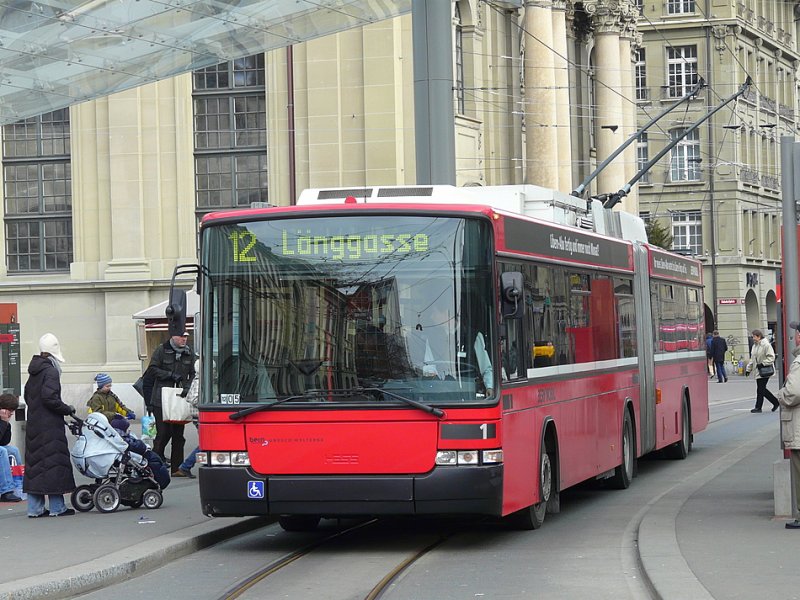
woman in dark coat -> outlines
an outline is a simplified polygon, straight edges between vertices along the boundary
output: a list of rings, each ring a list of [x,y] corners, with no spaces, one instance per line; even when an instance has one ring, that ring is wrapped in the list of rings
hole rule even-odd
[[[23,489],[28,496],[28,517],[33,518],[45,516],[67,516],[76,514],[74,509],[67,508],[62,495],[75,489],[75,484],[66,436],[64,417],[75,413],[75,408],[62,402],[60,381],[61,365],[64,361],[57,338],[48,332],[39,339],[40,354],[33,357],[28,368],[29,378],[25,386],[24,396],[28,409],[28,417],[26,433],[25,471]],[[49,511],[45,507],[45,495],[49,497]]]

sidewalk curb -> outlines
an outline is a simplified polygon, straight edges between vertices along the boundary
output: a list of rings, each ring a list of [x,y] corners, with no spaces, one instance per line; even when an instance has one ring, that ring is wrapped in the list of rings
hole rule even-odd
[[[249,517],[231,524],[219,526],[222,520],[216,519],[175,531],[110,554],[101,560],[109,566],[98,569],[98,559],[10,582],[0,584],[0,598],[11,600],[25,600],[38,598],[59,599],[90,592],[131,577],[138,576],[162,566],[177,559],[217,543],[257,529],[273,522],[274,518],[262,517]]]
[[[676,520],[680,511],[689,498],[707,483],[769,442],[777,436],[774,423],[765,425],[755,438],[729,452],[704,468],[671,488],[649,503],[643,510],[637,529],[639,562],[647,587],[655,592],[655,597],[661,600],[713,600],[712,596],[694,573],[682,554],[677,538]]]

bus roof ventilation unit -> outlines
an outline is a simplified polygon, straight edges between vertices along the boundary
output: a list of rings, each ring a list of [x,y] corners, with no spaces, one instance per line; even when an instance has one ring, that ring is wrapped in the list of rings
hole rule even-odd
[[[379,188],[377,196],[379,198],[413,197],[429,197],[433,196],[434,188],[429,186],[427,187],[395,187]]]
[[[343,199],[352,196],[358,198],[364,198],[371,197],[373,192],[372,188],[341,188],[339,189],[331,189],[319,190],[317,197],[318,200],[324,200]]]

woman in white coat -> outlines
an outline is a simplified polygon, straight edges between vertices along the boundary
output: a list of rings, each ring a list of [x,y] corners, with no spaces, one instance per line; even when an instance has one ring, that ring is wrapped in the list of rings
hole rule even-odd
[[[753,369],[756,369],[757,394],[755,407],[751,411],[751,413],[761,413],[764,398],[766,398],[773,404],[772,411],[774,412],[780,407],[777,398],[767,388],[767,384],[771,375],[762,374],[762,368],[766,367],[771,368],[774,375],[774,369],[775,353],[769,341],[765,339],[761,330],[756,329],[751,332],[754,341],[751,351],[751,356],[746,369],[748,376]]]

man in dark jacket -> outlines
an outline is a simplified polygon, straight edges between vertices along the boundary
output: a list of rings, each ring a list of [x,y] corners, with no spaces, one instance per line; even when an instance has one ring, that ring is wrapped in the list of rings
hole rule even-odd
[[[65,362],[60,349],[60,345],[55,335],[48,333],[39,338],[40,354],[33,357],[28,368],[29,377],[24,390],[24,397],[28,407],[28,416],[26,433],[25,470],[23,490],[28,496],[28,517],[33,518],[45,516],[67,516],[76,514],[74,509],[65,507],[63,494],[76,489],[65,431],[64,417],[75,413],[75,408],[64,403],[61,399],[61,363]],[[49,496],[49,511],[45,507],[45,495]]]
[[[725,355],[728,349],[726,340],[720,336],[718,330],[713,330],[711,345],[711,352],[714,362],[719,383],[727,382],[728,378],[724,367]]]
[[[184,424],[164,422],[162,407],[162,389],[166,387],[182,387],[181,396],[186,396],[195,373],[194,366],[195,357],[191,347],[187,344],[189,333],[184,331],[183,335],[173,336],[163,344],[157,347],[153,354],[146,375],[153,379],[153,389],[147,405],[148,411],[152,411],[156,421],[156,437],[153,444],[153,450],[164,459],[166,446],[171,441],[171,450],[169,464],[176,471],[184,459]]]

